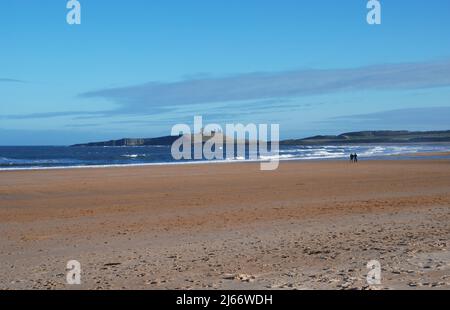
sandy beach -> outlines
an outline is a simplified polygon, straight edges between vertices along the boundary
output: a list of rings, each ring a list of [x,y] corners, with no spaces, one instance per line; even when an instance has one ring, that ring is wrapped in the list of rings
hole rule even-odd
[[[258,163],[191,165],[35,171],[0,172],[0,289],[314,289],[450,289],[450,160],[425,159],[419,160],[364,161],[354,165],[344,161],[282,162],[278,171],[260,172]],[[66,285],[66,262],[77,259],[82,265],[82,284],[77,286]],[[377,286],[368,286],[366,263],[377,259],[382,265],[382,284]]]

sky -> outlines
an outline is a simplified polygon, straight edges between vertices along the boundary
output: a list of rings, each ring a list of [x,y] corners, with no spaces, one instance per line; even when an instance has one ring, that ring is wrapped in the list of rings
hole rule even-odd
[[[450,0],[381,0],[381,25],[368,25],[366,0],[329,1],[323,0],[81,0],[81,25],[70,25],[66,22],[67,0],[1,0],[0,5],[0,145],[63,145],[128,137],[152,137],[170,135],[172,126],[181,123],[192,125],[195,115],[203,116],[204,123],[255,123],[280,124],[280,138],[299,138],[314,135],[366,130],[450,130]]]

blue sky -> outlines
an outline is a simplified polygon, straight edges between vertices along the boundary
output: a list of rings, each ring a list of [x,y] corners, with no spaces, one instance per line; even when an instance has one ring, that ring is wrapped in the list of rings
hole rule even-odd
[[[321,0],[131,0],[124,1],[79,0],[82,6],[82,25],[66,24],[66,0],[3,0],[0,5],[0,145],[70,144],[94,140],[168,135],[176,123],[192,123],[194,115],[202,115],[206,123],[280,123],[281,138],[286,138],[374,129],[439,130],[450,128],[450,2],[446,0],[382,0],[382,25],[370,26],[366,21],[366,0],[329,1]]]

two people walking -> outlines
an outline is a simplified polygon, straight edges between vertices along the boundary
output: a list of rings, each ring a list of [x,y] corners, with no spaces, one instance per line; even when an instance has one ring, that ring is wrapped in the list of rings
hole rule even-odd
[[[355,154],[351,154],[350,157],[350,161],[354,163],[357,163],[358,161],[358,156],[355,152]]]

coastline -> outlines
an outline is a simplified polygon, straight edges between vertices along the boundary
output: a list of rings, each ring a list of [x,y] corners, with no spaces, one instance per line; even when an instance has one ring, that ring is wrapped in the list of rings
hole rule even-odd
[[[3,236],[0,248],[1,274],[0,289],[42,288],[73,288],[65,284],[65,264],[72,259],[80,260],[83,270],[82,289],[132,288],[141,289],[185,288],[190,289],[269,289],[329,289],[370,288],[365,281],[367,261],[378,259],[383,266],[383,284],[377,288],[450,288],[450,255],[448,250],[450,211],[450,160],[421,159],[417,160],[374,160],[351,164],[346,161],[285,161],[277,171],[261,172],[257,163],[231,163],[227,165],[190,165],[9,172],[0,181],[0,232]]]
[[[234,160],[224,159],[222,160],[198,160],[170,162],[141,163],[127,164],[86,165],[81,165],[45,167],[22,167],[0,168],[0,173],[4,172],[25,171],[65,170],[92,169],[122,168],[139,167],[166,166],[203,165],[220,164],[254,163],[268,162],[268,160],[260,159],[256,160],[232,159]],[[450,158],[450,151],[448,152],[420,152],[414,153],[392,154],[381,155],[369,157],[360,157],[360,160],[372,161],[387,160],[394,158],[402,160],[407,160],[414,158],[418,160],[422,157],[425,159],[436,157],[436,159],[443,159]],[[297,161],[301,162],[328,161],[344,161],[349,160],[345,157],[313,158],[286,158],[280,157],[278,162],[288,162]]]

